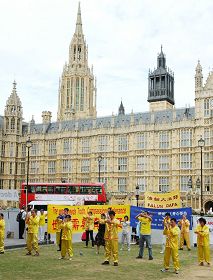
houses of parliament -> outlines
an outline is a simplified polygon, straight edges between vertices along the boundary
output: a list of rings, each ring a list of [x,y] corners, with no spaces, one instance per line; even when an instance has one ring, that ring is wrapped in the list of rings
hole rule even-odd
[[[135,191],[137,186],[140,192],[139,205],[143,205],[144,192],[148,190],[155,192],[166,192],[177,189],[181,191],[182,206],[192,206],[195,210],[200,208],[200,188],[196,182],[201,179],[201,149],[198,144],[198,140],[202,137],[205,141],[205,145],[202,150],[203,184],[203,202],[206,210],[213,206],[213,72],[210,72],[207,78],[203,80],[202,68],[199,60],[195,69],[195,107],[175,108],[174,83],[174,74],[167,66],[166,57],[162,49],[157,57],[157,68],[149,72],[148,87],[149,112],[126,114],[123,102],[119,106],[117,114],[106,117],[97,117],[96,106],[96,81],[93,73],[93,69],[88,67],[88,50],[83,32],[80,6],[79,4],[75,29],[69,48],[69,56],[68,61],[64,66],[59,85],[57,122],[51,120],[52,115],[50,111],[42,111],[42,123],[37,123],[32,119],[29,123],[23,122],[23,110],[21,101],[18,95],[18,86],[15,81],[5,106],[4,115],[0,117],[0,189],[20,189],[22,181],[26,181],[27,155],[26,140],[30,137],[32,144],[30,149],[29,182],[59,182],[63,181],[72,182],[97,182],[99,178],[99,163],[100,165],[100,180],[105,182],[109,201],[113,203],[135,203]]]

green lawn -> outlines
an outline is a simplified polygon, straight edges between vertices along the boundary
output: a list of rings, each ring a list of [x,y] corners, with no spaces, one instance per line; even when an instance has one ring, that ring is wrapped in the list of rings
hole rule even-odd
[[[135,258],[138,253],[138,246],[134,245],[131,246],[131,252],[123,251],[119,251],[119,266],[115,267],[111,265],[107,266],[100,265],[104,258],[103,247],[100,254],[96,256],[96,250],[91,248],[84,248],[84,243],[79,243],[74,245],[74,256],[72,261],[66,260],[58,260],[59,254],[55,245],[40,247],[40,257],[29,256],[25,256],[25,249],[19,249],[5,252],[5,254],[0,256],[0,279],[9,280],[23,280],[30,279],[34,280],[53,279],[77,279],[84,279],[88,280],[96,279],[100,280],[105,279],[112,279],[121,280],[129,279],[133,280],[164,279],[177,279],[181,279],[181,274],[190,269],[191,264],[195,265],[197,261],[196,254],[196,248],[193,248],[191,252],[186,251],[180,251],[181,270],[180,275],[173,275],[173,273],[163,273],[159,271],[162,267],[163,256],[159,253],[160,249],[160,246],[153,246],[153,252],[154,260],[149,262],[147,255],[147,248],[145,251],[145,258],[141,260],[136,260]]]

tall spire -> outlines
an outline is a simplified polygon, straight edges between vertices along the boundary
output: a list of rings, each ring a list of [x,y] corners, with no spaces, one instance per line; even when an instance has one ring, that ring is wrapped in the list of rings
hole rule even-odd
[[[78,34],[83,34],[82,24],[81,13],[80,1],[78,5],[78,10],[77,17],[76,26],[75,33]]]
[[[200,63],[200,61],[199,59],[195,70],[195,91],[198,91],[202,88],[203,84],[203,80],[202,67]]]

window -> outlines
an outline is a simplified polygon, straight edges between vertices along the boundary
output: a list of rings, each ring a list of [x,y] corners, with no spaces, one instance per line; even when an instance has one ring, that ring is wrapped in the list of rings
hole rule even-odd
[[[162,149],[168,149],[169,147],[169,132],[167,131],[163,131],[159,132],[159,148]]]
[[[48,174],[55,174],[56,172],[56,162],[54,161],[49,161],[48,164]]]
[[[5,146],[6,146],[5,142],[2,142],[1,156],[4,157],[5,157]]]
[[[46,194],[47,192],[47,186],[36,186],[36,193],[39,194]]]
[[[210,99],[204,99],[204,117],[209,117],[210,115]]]
[[[11,176],[13,172],[13,163],[11,161],[9,164],[9,172]]]
[[[26,157],[26,144],[22,144],[22,150],[21,148],[22,156],[22,157]]]
[[[169,156],[159,156],[159,170],[169,170]]]
[[[68,189],[68,194],[75,194],[79,193],[79,187],[77,186],[69,186]]]
[[[138,134],[137,135],[137,149],[145,149],[146,147],[146,138],[145,133],[140,133]]]
[[[11,120],[11,131],[14,131],[15,129],[15,120],[14,116]]]
[[[147,168],[147,164],[146,157],[144,156],[139,156],[138,158],[137,156],[136,169],[138,171],[145,171]]]
[[[63,153],[66,154],[70,154],[71,152],[72,144],[71,146],[72,142],[71,139],[64,139],[63,144]]]
[[[127,158],[118,158],[118,171],[127,171]]]
[[[65,173],[71,172],[71,161],[69,160],[62,160],[62,172]]]
[[[21,175],[24,175],[25,173],[25,163],[21,163]]]
[[[54,194],[54,187],[52,186],[47,186],[48,195],[49,194]]]
[[[128,149],[128,139],[127,135],[119,135],[118,138],[118,151],[127,151]]]
[[[190,178],[190,176],[181,176],[180,179],[180,191],[185,192],[187,192],[189,190],[188,183],[188,182]]]
[[[186,154],[180,154],[180,168],[183,169],[191,169],[192,167],[192,155],[188,153]]]
[[[30,173],[35,174],[39,173],[39,162],[37,161],[31,161],[30,166],[31,164]]]
[[[204,134],[205,146],[213,145],[213,130],[209,128],[204,128]]]
[[[137,178],[137,186],[138,186],[140,191],[143,192],[147,191],[146,190],[146,178],[144,177],[139,177],[141,178]]]
[[[168,192],[169,190],[169,178],[167,177],[160,177],[159,180],[159,191],[162,192]]]
[[[66,194],[67,192],[67,187],[63,186],[56,186],[55,189],[55,194]]]
[[[14,143],[10,143],[10,157],[13,157],[14,155]]]
[[[87,173],[90,172],[90,160],[89,159],[85,159],[81,161],[81,172]]]
[[[211,191],[211,177],[209,176],[207,177],[206,175],[204,178],[204,190],[208,192],[209,191]]]
[[[207,152],[209,153],[204,153],[204,168],[213,168],[213,152]]]
[[[127,188],[127,178],[118,178],[118,191],[121,192],[125,192]]]
[[[0,179],[0,189],[3,189],[4,187],[4,180]]]
[[[82,153],[85,154],[90,153],[90,139],[88,138],[83,138],[82,140],[81,138]]]
[[[108,145],[109,137],[104,135],[102,135],[98,137],[98,151],[101,152],[106,152],[108,149]]]
[[[180,147],[191,147],[192,145],[192,130],[190,129],[183,129],[185,130],[181,130],[180,133]]]
[[[0,174],[4,174],[4,162],[1,162],[0,169]]]
[[[103,172],[107,172],[107,159],[106,158],[102,158],[101,162],[100,163],[100,171]]]
[[[38,155],[39,153],[39,143],[34,143],[36,142],[32,143],[32,146],[30,150],[31,151],[31,155]]]
[[[57,150],[56,149],[56,141],[50,141],[49,144],[49,155],[56,155]]]

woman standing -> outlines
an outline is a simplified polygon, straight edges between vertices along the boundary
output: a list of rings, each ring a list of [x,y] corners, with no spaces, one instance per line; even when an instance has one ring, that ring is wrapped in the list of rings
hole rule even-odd
[[[103,212],[103,214],[101,214],[101,219],[98,221],[94,223],[100,224],[99,225],[98,232],[95,238],[95,243],[97,246],[97,254],[99,254],[100,246],[104,246],[105,248],[105,239],[104,241],[105,227],[106,216]]]
[[[4,254],[4,244],[5,228],[5,224],[4,217],[3,213],[0,213],[0,254]]]
[[[93,236],[94,222],[94,217],[91,211],[90,212],[89,210],[88,215],[84,216],[85,223],[86,239],[86,248],[88,248],[89,237],[89,235],[92,242],[92,248],[94,248],[94,240]]]

